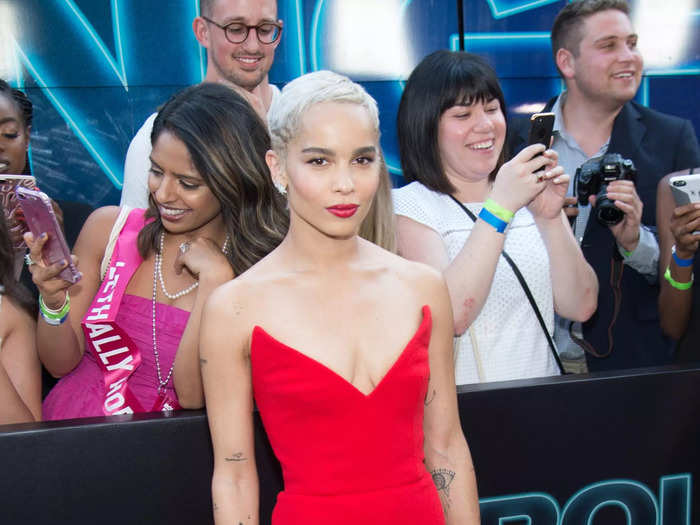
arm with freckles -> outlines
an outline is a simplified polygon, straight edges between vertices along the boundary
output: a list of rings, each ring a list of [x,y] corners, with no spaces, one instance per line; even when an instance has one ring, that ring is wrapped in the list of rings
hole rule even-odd
[[[462,430],[458,409],[453,360],[452,324],[450,302],[445,283],[439,275],[433,274],[426,277],[426,300],[430,306],[433,318],[433,324],[429,348],[430,376],[424,416],[424,444],[425,464],[432,477],[442,504],[447,525],[477,525],[480,521],[477,488],[474,468],[470,452]]]
[[[549,177],[543,182],[543,191],[528,205],[544,243],[548,254],[555,310],[560,316],[580,322],[586,321],[597,309],[598,281],[594,271],[585,259],[569,225],[567,217],[562,208],[566,200],[566,193],[569,181],[569,175],[565,174],[563,167],[557,165],[558,155],[553,150],[548,168]]]
[[[37,264],[30,267],[33,280],[43,297],[45,304],[51,308],[60,308],[66,298],[66,292],[70,294],[70,310],[66,322],[57,326],[48,325],[39,315],[37,322],[37,347],[40,359],[48,371],[55,377],[61,377],[75,368],[81,360],[85,347],[84,335],[80,323],[98,291],[100,283],[100,266],[111,230],[119,212],[119,208],[112,206],[98,209],[89,216],[76,241],[73,253],[83,278],[73,285],[56,276],[64,266],[58,264],[47,267]],[[24,234],[33,260],[41,260],[41,249],[44,243],[42,239],[34,240],[31,234]]]
[[[478,219],[463,247],[450,263],[444,242],[437,232],[404,216],[398,216],[396,221],[398,253],[405,258],[427,264],[442,272],[447,283],[452,309],[455,313],[452,330],[455,335],[463,334],[479,314],[489,294],[499,257],[503,247],[505,237],[484,221]]]
[[[204,404],[204,396],[199,364],[198,347],[200,335],[202,310],[212,292],[220,285],[234,278],[233,271],[229,263],[216,244],[209,240],[200,238],[191,243],[191,247],[185,254],[179,253],[175,262],[176,271],[182,272],[186,268],[197,276],[199,280],[194,307],[192,309],[175,357],[173,373],[173,381],[180,405],[184,408],[193,409],[202,408]]]
[[[254,453],[253,402],[249,344],[252,324],[246,321],[244,309],[237,305],[248,304],[242,294],[237,296],[231,283],[216,290],[209,299],[203,311],[200,338],[200,363],[207,408],[207,413],[214,454],[214,471],[212,481],[212,496],[215,525],[255,525],[259,523],[258,511],[259,485]]]
[[[396,221],[398,253],[406,258],[427,264],[442,272],[446,280],[454,316],[454,335],[462,335],[478,316],[489,294],[499,257],[504,245],[505,234],[499,233],[489,224],[480,219],[476,221],[468,238],[460,251],[450,263],[445,245],[439,234],[430,228],[399,214]],[[532,200],[543,189],[533,172],[550,161],[544,156],[532,158],[533,154],[544,149],[542,145],[533,145],[523,150],[512,160],[501,167],[489,197],[508,210],[515,212]],[[464,221],[472,221],[464,214]]]
[[[536,217],[536,223],[549,255],[551,278],[555,310],[560,316],[580,322],[587,321],[597,308],[598,286],[598,280],[594,271],[585,259],[578,244],[575,239],[565,214],[561,210],[552,218]]]

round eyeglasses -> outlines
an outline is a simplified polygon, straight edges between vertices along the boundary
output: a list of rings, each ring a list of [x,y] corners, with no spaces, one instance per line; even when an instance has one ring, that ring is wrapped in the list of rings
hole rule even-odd
[[[226,38],[229,42],[236,44],[244,42],[248,37],[250,29],[254,29],[258,40],[261,44],[271,44],[277,41],[281,34],[282,26],[278,24],[270,22],[266,22],[256,25],[248,25],[238,22],[232,22],[226,25],[222,25],[202,15],[201,18],[223,30]]]

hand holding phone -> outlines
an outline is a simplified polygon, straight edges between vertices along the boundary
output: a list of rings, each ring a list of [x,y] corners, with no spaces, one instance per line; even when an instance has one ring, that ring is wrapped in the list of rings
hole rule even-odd
[[[23,212],[28,228],[36,240],[45,232],[48,236],[42,251],[42,257],[46,265],[53,265],[64,260],[69,263],[57,276],[74,285],[82,276],[72,261],[71,254],[61,228],[58,223],[50,200],[46,194],[42,192],[19,187],[16,190],[17,200]]]
[[[550,146],[552,136],[555,117],[555,113],[534,113],[530,119],[530,126],[528,138],[528,145],[537,144],[543,144],[547,150]]]
[[[691,203],[700,202],[700,173],[694,174],[694,169],[691,168],[688,174],[674,176],[669,178],[669,184],[677,207]]]
[[[530,119],[530,127],[528,137],[528,145],[541,144],[545,146],[545,149],[549,149],[552,135],[555,117],[554,113],[534,113]],[[536,173],[541,172],[545,170],[545,166],[534,172]],[[538,153],[535,157],[542,155],[542,153]]]
[[[20,175],[2,174],[0,177],[0,202],[3,208],[6,222],[15,252],[24,252],[27,248],[22,235],[28,230],[21,210],[18,205],[16,194],[16,188],[21,187],[32,189],[36,189],[36,185],[34,177],[29,175]]]

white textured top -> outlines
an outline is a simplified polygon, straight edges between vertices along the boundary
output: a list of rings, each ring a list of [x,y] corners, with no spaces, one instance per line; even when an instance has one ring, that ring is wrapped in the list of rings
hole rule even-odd
[[[558,369],[538,320],[515,274],[504,258],[500,256],[488,297],[479,315],[466,333],[455,339],[455,371],[457,385],[489,381],[497,381],[558,375]],[[450,262],[459,253],[471,232],[474,223],[460,207],[447,195],[430,190],[418,182],[414,182],[393,191],[395,214],[407,217],[436,231],[443,239]],[[548,253],[531,214],[526,208],[522,208],[515,215],[507,229],[504,249],[516,263],[527,283],[551,334],[553,329],[554,315],[553,300]],[[467,207],[478,217],[483,203],[466,203]],[[477,355],[480,359],[483,377],[478,376]],[[475,271],[466,267],[463,271]],[[477,349],[472,344],[473,339],[476,343]]]

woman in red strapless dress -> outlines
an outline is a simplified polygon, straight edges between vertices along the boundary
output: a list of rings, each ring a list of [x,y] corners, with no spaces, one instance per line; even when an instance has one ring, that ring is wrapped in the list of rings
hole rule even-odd
[[[275,185],[289,198],[290,230],[281,245],[252,268],[213,293],[203,312],[200,347],[200,359],[215,460],[212,488],[216,524],[258,524],[258,479],[254,460],[252,414],[255,399],[273,449],[283,468],[284,486],[273,513],[272,525],[479,524],[479,513],[473,465],[458,417],[452,355],[453,322],[448,294],[440,273],[396,256],[357,236],[360,226],[372,208],[391,205],[374,196],[383,172],[376,104],[359,85],[331,72],[317,72],[298,78],[286,86],[269,115],[273,149],[266,156]]]

